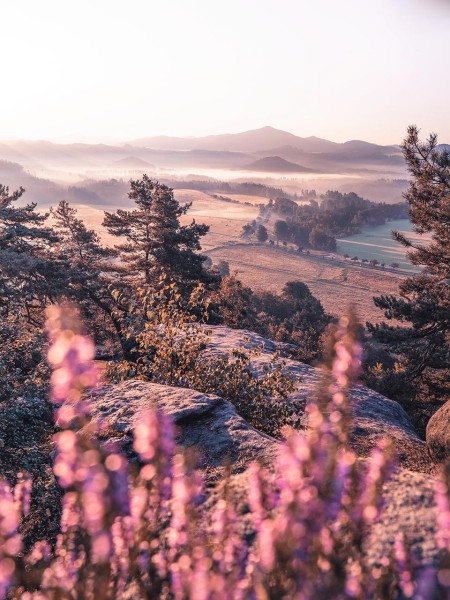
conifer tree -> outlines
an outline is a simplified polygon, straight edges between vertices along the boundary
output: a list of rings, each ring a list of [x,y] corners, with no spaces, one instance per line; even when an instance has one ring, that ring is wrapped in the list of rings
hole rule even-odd
[[[401,321],[401,326],[387,324],[375,325],[368,324],[368,328],[376,339],[386,344],[398,361],[397,370],[405,386],[403,392],[413,398],[430,402],[441,402],[447,399],[450,391],[450,152],[448,147],[438,147],[436,134],[432,134],[426,142],[420,142],[418,127],[410,126],[402,146],[404,155],[411,177],[409,187],[404,196],[408,202],[411,221],[417,234],[428,234],[428,239],[422,238],[420,242],[415,242],[398,232],[394,232],[394,238],[408,249],[408,255],[412,263],[423,268],[421,272],[402,281],[399,288],[399,296],[388,295],[375,298],[375,304],[385,311],[386,319]]]
[[[110,234],[124,240],[116,246],[120,260],[124,266],[124,276],[130,281],[137,283],[155,284],[163,274],[173,280],[183,289],[199,281],[207,281],[210,277],[203,268],[204,257],[198,253],[201,249],[200,238],[206,234],[209,228],[205,225],[197,224],[193,221],[188,225],[180,225],[180,217],[188,212],[190,205],[181,206],[173,195],[173,190],[165,185],[152,181],[146,174],[140,179],[131,181],[131,190],[127,196],[135,202],[136,208],[130,211],[119,209],[113,213],[105,212],[104,225]]]
[[[59,248],[69,260],[72,268],[79,270],[81,277],[81,273],[92,273],[93,269],[101,270],[105,267],[100,261],[105,257],[111,256],[111,252],[101,246],[100,239],[97,233],[93,230],[89,230],[80,218],[77,217],[77,210],[71,207],[67,201],[60,201],[56,209],[50,209],[54,222],[54,226],[59,235]]]
[[[101,337],[108,333],[104,331],[105,324],[100,315],[106,315],[121,346],[124,354],[128,356],[130,345],[123,330],[123,314],[125,310],[117,300],[118,296],[113,290],[123,290],[125,286],[121,282],[118,267],[113,260],[117,254],[114,249],[102,246],[99,235],[93,230],[87,228],[83,221],[77,217],[77,210],[73,208],[65,201],[61,201],[56,208],[51,210],[55,228],[59,236],[58,249],[68,264],[66,295],[75,300],[84,310],[85,319],[89,322],[94,332],[100,332]]]
[[[36,212],[36,202],[19,207],[15,204],[22,196],[25,190],[21,188],[11,193],[8,187],[0,184],[0,307],[7,311],[20,305],[25,311],[29,321],[39,321],[39,314],[44,304],[57,298],[65,288],[65,275],[64,263],[53,251],[53,247],[58,238],[54,231],[44,225],[49,215]]]

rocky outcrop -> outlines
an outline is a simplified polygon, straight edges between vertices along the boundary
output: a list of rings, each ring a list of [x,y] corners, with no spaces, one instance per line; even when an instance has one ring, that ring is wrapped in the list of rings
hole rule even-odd
[[[231,403],[217,396],[200,393],[193,390],[166,386],[136,380],[132,380],[116,385],[109,385],[92,394],[91,399],[92,414],[94,421],[102,422],[110,440],[116,440],[126,453],[132,457],[132,435],[134,427],[150,409],[159,409],[172,418],[177,430],[177,443],[186,448],[195,447],[200,451],[200,466],[211,476],[229,464],[233,473],[243,471],[252,460],[258,460],[267,465],[273,462],[277,444],[276,440],[256,430],[240,417]]]
[[[434,500],[434,479],[427,475],[399,468],[395,471],[384,486],[382,491],[383,503],[380,516],[371,529],[370,533],[365,540],[364,549],[367,560],[371,565],[380,566],[385,556],[392,556],[395,540],[402,534],[417,567],[438,565],[442,557],[442,553],[436,543],[436,508]],[[247,472],[232,476],[233,492],[238,501],[239,514],[245,519],[248,513],[248,493]]]
[[[194,390],[177,388],[133,380],[116,385],[108,385],[92,394],[91,400],[93,419],[102,422],[109,439],[115,440],[129,456],[133,457],[132,442],[133,428],[150,408],[156,408],[171,416],[177,428],[177,441],[183,448],[196,447],[200,449],[201,465],[209,484],[219,480],[226,466],[230,466],[233,484],[242,499],[242,516],[247,515],[247,466],[255,459],[267,466],[273,465],[278,446],[276,440],[256,430],[240,417],[231,403],[217,396],[200,393]],[[393,545],[399,533],[403,534],[419,566],[437,565],[440,553],[435,541],[436,521],[436,510],[434,502],[434,481],[431,476],[399,467],[383,488],[384,507],[379,520],[373,527],[366,544],[366,555],[371,564],[378,565],[383,557],[391,555]],[[351,443],[360,456],[364,457],[381,437],[389,437],[397,447],[402,465],[417,471],[428,471],[432,463],[427,459],[424,444],[416,435],[407,415],[400,405],[362,386],[355,386],[352,391],[354,420],[351,435]],[[264,366],[272,357],[277,345],[251,332],[231,330],[223,327],[214,327],[210,336],[207,352],[225,354],[236,348],[251,350],[261,348],[260,354],[251,358],[251,368],[255,374],[262,373]],[[292,395],[293,400],[305,403],[315,395],[320,376],[319,370],[290,359],[285,359],[285,369],[301,378],[297,389]],[[302,416],[303,426],[308,427],[307,419]]]
[[[450,457],[450,399],[432,416],[427,425],[426,432],[426,442],[427,450],[431,458],[436,462],[442,462]]]
[[[172,417],[179,430],[179,442],[184,446],[198,446],[208,467],[216,467],[228,459],[234,464],[236,456],[243,465],[256,456],[270,456],[269,448],[275,443],[273,439],[254,429],[237,414],[232,404],[221,398],[187,389],[176,388],[137,381],[130,381],[117,385],[110,385],[92,395],[95,418],[107,418],[107,429],[113,431],[124,446],[131,444],[131,432],[142,414],[150,408],[159,408]],[[431,472],[434,466],[427,455],[424,442],[417,436],[407,414],[398,403],[360,385],[355,385],[352,391],[353,417],[350,444],[360,456],[366,456],[382,437],[389,437],[396,447],[401,465],[416,471]],[[259,354],[252,356],[250,366],[255,375],[262,374],[265,366],[280,349],[277,344],[253,332],[219,327],[208,327],[207,352],[218,355],[227,354],[237,348],[249,351],[259,350]],[[286,370],[299,379],[295,390],[289,398],[297,407],[306,406],[307,401],[315,396],[321,376],[320,370],[289,358],[282,358]],[[301,414],[302,427],[308,428],[307,416]]]
[[[392,440],[396,448],[401,465],[416,471],[432,472],[434,467],[426,452],[425,443],[418,437],[406,412],[398,403],[360,385],[355,385],[351,393],[353,412],[353,419],[350,444],[360,456],[366,456],[382,437],[387,437]],[[251,365],[255,374],[262,373],[265,365],[271,360],[274,352],[286,354],[285,346],[268,340],[253,332],[218,326],[209,328],[211,332],[208,344],[209,351],[216,354],[225,354],[236,348],[251,350],[260,349],[260,355],[251,359]],[[299,378],[297,389],[291,395],[291,399],[298,405],[306,405],[307,401],[315,396],[321,376],[320,370],[295,360],[283,358],[286,370]],[[301,422],[304,427],[308,427],[307,416],[302,416]]]
[[[227,468],[231,470],[233,484],[241,490],[243,519],[248,512],[247,466],[255,460],[268,467],[273,466],[279,445],[279,441],[256,430],[237,414],[235,407],[223,398],[189,389],[179,388],[133,380],[116,385],[108,385],[90,394],[93,421],[102,422],[102,441],[115,441],[132,460],[137,458],[133,450],[133,430],[149,409],[158,409],[171,417],[176,427],[178,444],[184,448],[198,448],[200,464],[208,484],[215,484]],[[42,538],[54,540],[59,524],[61,490],[55,481],[51,463],[51,436],[53,429],[52,410],[48,401],[17,399],[0,406],[0,473],[14,483],[18,471],[31,473],[33,480],[33,498],[30,515],[23,524],[25,547]],[[434,501],[434,480],[429,475],[399,468],[383,488],[384,507],[379,520],[373,527],[366,544],[366,554],[371,564],[378,564],[383,556],[389,556],[398,533],[403,533],[419,565],[435,565],[439,558],[439,551],[435,542],[436,512]],[[405,412],[397,403],[361,386],[354,386],[352,393],[354,418],[350,443],[363,458],[381,437],[389,437],[396,444],[403,465],[417,471],[429,470],[424,444],[416,435]],[[289,350],[250,332],[213,327],[207,351],[221,355],[239,347],[248,350],[260,349],[259,354],[251,357],[251,368],[255,374],[261,373],[276,350],[288,354]],[[320,376],[319,370],[286,357],[285,369],[299,377],[299,383],[291,398],[298,405],[304,404],[315,395]],[[432,419],[427,430],[428,449],[434,458],[448,455],[450,408],[449,402]],[[218,486],[212,485],[208,488],[212,499]],[[308,428],[307,418],[302,414],[302,424]]]

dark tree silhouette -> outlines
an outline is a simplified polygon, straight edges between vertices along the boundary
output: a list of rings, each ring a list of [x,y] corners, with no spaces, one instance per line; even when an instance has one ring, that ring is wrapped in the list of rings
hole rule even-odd
[[[413,264],[423,266],[425,270],[404,280],[400,285],[398,297],[392,295],[375,298],[375,304],[384,311],[387,319],[400,321],[403,326],[383,324],[376,326],[368,323],[368,328],[376,339],[386,344],[399,361],[402,383],[405,394],[417,400],[440,401],[447,399],[450,391],[450,153],[447,147],[440,149],[437,145],[437,136],[433,133],[426,142],[420,142],[418,128],[411,125],[402,146],[405,159],[412,177],[405,197],[409,204],[410,217],[417,234],[431,234],[431,241],[415,243],[398,232],[393,232],[394,238],[408,249],[408,256]]]
[[[313,249],[314,248],[320,250],[335,252],[337,247],[335,238],[319,227],[314,227],[311,231],[309,235],[309,242]]]
[[[127,286],[122,285],[120,276],[121,272],[120,264],[113,260],[117,254],[116,250],[101,245],[101,241],[96,231],[88,229],[81,219],[77,218],[77,211],[65,201],[61,201],[55,209],[51,209],[55,229],[60,237],[56,247],[67,261],[68,269],[66,273],[67,283],[66,294],[83,308],[85,318],[89,323],[93,332],[100,333],[100,338],[106,333],[104,320],[100,317],[101,313],[106,315],[120,344],[125,355],[129,352],[129,344],[125,337],[123,329],[123,311],[112,290],[122,289]]]
[[[275,223],[275,236],[277,240],[284,240],[288,239],[289,235],[289,228],[287,222],[283,220],[277,220]]]
[[[266,291],[253,292],[233,275],[222,278],[219,289],[212,294],[211,301],[221,322],[232,327],[251,329],[270,339],[294,344],[299,347],[292,351],[301,360],[309,362],[315,360],[320,357],[322,349],[322,336],[331,320],[330,316],[326,314],[320,301],[312,295],[307,285],[299,281],[288,282],[284,287],[279,295]]]
[[[256,236],[258,241],[261,242],[266,242],[268,238],[268,233],[266,227],[263,225],[259,225],[256,232]]]
[[[8,187],[0,185],[0,307],[6,310],[19,305],[24,309],[30,321],[35,321],[45,303],[55,299],[65,290],[65,271],[63,261],[53,251],[53,246],[59,239],[53,230],[45,225],[48,215],[37,213],[35,203],[19,206],[14,205],[22,196],[25,190],[21,188],[11,194]]]

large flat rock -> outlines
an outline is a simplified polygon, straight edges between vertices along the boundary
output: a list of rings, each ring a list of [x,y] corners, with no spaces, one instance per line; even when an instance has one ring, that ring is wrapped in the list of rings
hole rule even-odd
[[[370,563],[378,563],[382,557],[391,555],[394,543],[399,533],[403,534],[405,541],[418,565],[437,565],[442,555],[436,543],[436,508],[434,498],[434,492],[435,482],[433,478],[424,474],[402,469],[398,469],[383,487],[383,508],[379,518],[372,528],[370,536],[366,539],[365,548]]]
[[[426,452],[425,443],[418,437],[406,412],[398,403],[361,385],[354,385],[351,392],[353,419],[349,445],[362,457],[367,456],[372,448],[383,438],[387,437],[393,442],[399,458],[400,466],[383,488],[383,508],[379,519],[372,529],[365,546],[368,561],[372,564],[379,564],[382,557],[391,555],[394,542],[398,534],[402,533],[418,566],[437,565],[441,556],[435,540],[436,526],[436,509],[434,499],[435,480],[427,474],[435,469]],[[270,361],[275,351],[285,353],[286,348],[249,331],[232,330],[225,327],[215,327],[210,330],[209,350],[217,354],[229,352],[237,347],[249,350],[261,349],[260,355],[250,361],[255,374],[262,374],[265,364]],[[286,370],[301,379],[292,397],[296,402],[304,405],[316,395],[321,378],[321,370],[288,358],[283,358]],[[449,413],[446,420],[439,418],[439,432],[449,426],[450,402],[448,406]],[[235,477],[242,489],[243,497],[245,502],[245,473]],[[302,426],[308,427],[307,419],[305,414],[302,419]]]
[[[200,451],[200,465],[210,472],[229,464],[233,472],[240,472],[253,460],[259,460],[264,464],[272,464],[277,444],[274,439],[256,430],[240,417],[231,403],[217,396],[200,393],[190,389],[178,388],[135,380],[130,380],[119,384],[106,386],[91,395],[92,414],[94,421],[102,422],[112,439],[118,441],[127,454],[131,454],[133,429],[150,409],[158,409],[171,417],[177,429],[177,442],[185,448],[194,447]]]
[[[384,485],[382,491],[382,505],[379,518],[372,526],[364,542],[364,552],[369,565],[379,566],[385,557],[392,556],[395,540],[402,534],[413,558],[417,568],[428,566],[436,567],[441,562],[442,552],[438,547],[436,541],[436,508],[434,500],[434,479],[427,475],[400,468],[395,471]],[[249,532],[254,531],[249,517],[247,471],[232,477],[231,481],[234,492],[238,502],[238,510]],[[361,465],[367,460],[361,459]]]
[[[193,390],[172,387],[135,380],[130,380],[117,385],[107,385],[91,395],[93,419],[105,425],[110,439],[117,441],[129,456],[133,455],[132,447],[133,429],[143,418],[149,409],[158,409],[172,417],[178,432],[177,441],[183,448],[198,447],[201,454],[200,466],[204,472],[208,483],[219,482],[226,466],[230,466],[233,484],[241,497],[241,517],[248,520],[246,467],[256,459],[267,467],[273,466],[279,442],[249,426],[236,412],[234,406],[222,398],[197,392]],[[384,504],[379,521],[373,526],[366,543],[366,555],[371,564],[378,564],[383,557],[391,555],[392,547],[399,533],[403,533],[419,565],[437,565],[439,558],[439,551],[435,542],[436,522],[436,508],[434,502],[434,479],[428,475],[399,468],[383,488]],[[386,431],[398,441],[414,439],[414,434],[398,405],[386,402],[378,395],[373,396],[363,388],[356,388],[354,403],[359,415],[367,406],[367,412],[357,426],[372,435],[374,444],[379,435],[386,435]],[[304,365],[300,367],[308,377],[299,393],[307,394],[308,386],[313,384],[318,376],[316,370]],[[372,420],[384,425],[380,433]]]
[[[271,438],[253,429],[237,415],[233,405],[218,397],[188,390],[135,381],[108,387],[95,395],[94,409],[97,415],[102,414],[109,419],[117,432],[130,431],[142,412],[152,407],[164,407],[165,412],[173,417],[180,429],[179,440],[184,445],[198,445],[205,456],[212,453],[211,464],[220,464],[220,453],[233,457],[233,448],[244,457],[251,440],[257,448],[268,445]],[[381,439],[387,437],[394,443],[402,466],[415,471],[432,472],[435,468],[426,451],[425,442],[418,437],[406,412],[398,403],[361,385],[354,385],[351,392],[353,415],[350,443],[359,456],[365,457]],[[272,360],[275,351],[285,352],[286,348],[253,332],[220,326],[205,327],[208,334],[207,353],[221,355],[231,353],[235,348],[250,351],[259,350],[259,354],[251,358],[251,368],[255,375],[262,375],[266,364]],[[296,407],[304,407],[316,394],[321,378],[321,370],[289,358],[279,358],[284,361],[285,370],[298,378],[297,388],[290,396]],[[200,434],[196,423],[208,423],[215,433],[210,435]],[[302,427],[308,428],[306,413],[299,414]],[[210,450],[213,441],[217,451]]]

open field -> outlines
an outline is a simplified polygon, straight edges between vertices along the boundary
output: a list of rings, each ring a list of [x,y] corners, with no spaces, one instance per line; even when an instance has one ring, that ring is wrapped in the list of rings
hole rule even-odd
[[[254,289],[263,289],[278,293],[285,283],[292,280],[300,280],[307,284],[311,290],[321,301],[327,311],[336,316],[344,314],[350,305],[354,305],[361,321],[380,322],[383,318],[383,313],[373,304],[373,295],[395,293],[403,276],[399,274],[348,264],[337,263],[330,259],[321,258],[317,256],[295,254],[281,247],[259,244],[248,244],[240,243],[210,250],[205,253],[215,262],[221,259],[228,261],[232,270],[237,271],[238,277],[247,285]]]
[[[188,212],[182,219],[183,224],[189,223],[193,218],[199,223],[204,223],[210,226],[210,231],[202,240],[202,246],[205,251],[230,242],[235,242],[241,240],[242,226],[258,217],[259,211],[255,206],[251,206],[218,200],[205,193],[191,190],[176,190],[175,196],[180,203],[192,202],[192,205]]]
[[[269,201],[269,198],[262,196],[258,196],[242,194],[233,194],[227,193],[222,195],[224,195],[232,199],[242,203],[246,203],[247,202],[251,204],[257,205],[262,204],[266,205]]]
[[[336,316],[342,315],[353,302],[362,322],[369,320],[376,323],[384,317],[373,303],[373,295],[395,293],[404,274],[372,268],[348,261],[323,257],[315,253],[310,255],[294,253],[291,249],[267,244],[259,244],[245,241],[241,238],[242,226],[258,217],[258,208],[252,206],[218,200],[203,192],[191,190],[176,190],[176,196],[180,203],[192,202],[192,206],[182,220],[185,224],[193,220],[210,225],[211,229],[202,241],[203,251],[215,262],[221,259],[228,261],[232,270],[237,270],[239,279],[254,289],[267,289],[275,292],[279,291],[287,281],[297,279],[306,283],[322,302],[327,311]],[[375,236],[375,229],[370,233],[348,238],[348,243],[354,243],[355,251],[344,250],[349,254],[381,260],[386,263],[394,261],[403,264],[402,255],[396,254],[395,242],[392,241],[392,258],[381,257],[385,243],[384,237]],[[118,240],[108,234],[102,226],[104,207],[100,208],[83,205],[73,205],[88,227],[98,232],[103,241],[109,245],[117,244]],[[406,221],[387,223],[385,229],[398,228],[406,231]],[[247,197],[242,197],[241,202],[248,202]],[[112,211],[118,207],[105,207]],[[364,247],[367,255],[360,250]],[[366,242],[361,241],[365,235]]]
[[[429,240],[429,235],[420,236],[412,231],[412,226],[409,220],[403,219],[388,222],[383,225],[376,227],[362,233],[351,236],[344,239],[338,239],[338,253],[342,255],[347,254],[351,257],[356,256],[360,258],[373,259],[389,264],[393,262],[397,262],[403,270],[413,271],[418,270],[408,260],[406,254],[406,249],[392,238],[392,231],[397,230],[416,242],[421,243]]]

